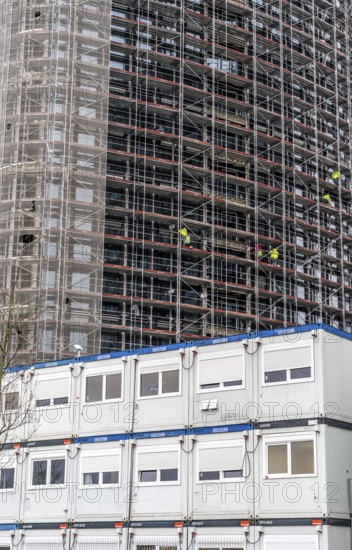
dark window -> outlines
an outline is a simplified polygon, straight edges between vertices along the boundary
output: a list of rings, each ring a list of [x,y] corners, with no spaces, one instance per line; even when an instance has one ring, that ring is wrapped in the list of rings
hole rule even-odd
[[[31,244],[34,240],[34,235],[29,234],[25,234],[21,236],[20,237],[20,242],[24,244]]]
[[[51,484],[63,484],[65,480],[65,459],[54,459],[50,460],[37,460],[33,462],[33,469],[32,484],[33,486]],[[48,468],[50,475],[50,479],[48,482]]]
[[[102,399],[102,393],[103,377],[101,376],[92,376],[87,378],[86,383],[86,402],[92,402],[101,401]]]
[[[106,399],[114,399],[121,398],[121,386],[122,376],[120,372],[119,374],[115,374],[109,375],[106,376]]]
[[[50,399],[41,399],[36,401],[36,407],[43,407],[50,406]]]
[[[58,398],[48,399],[44,399],[36,400],[36,406],[37,408],[50,406],[55,405],[63,405],[68,404],[68,397],[56,397]]]
[[[199,476],[200,480],[200,481],[204,481],[219,480],[220,478],[220,472],[218,471],[209,471],[205,472],[200,472]]]
[[[44,460],[33,461],[33,470],[32,485],[35,486],[40,485],[44,485],[46,484],[47,474],[47,462],[48,461]]]
[[[234,381],[227,381],[223,383],[224,387],[237,386],[242,385],[242,380],[236,380]]]
[[[243,475],[243,474],[242,470],[232,470],[228,471],[223,471],[223,476],[226,480],[226,478],[231,478],[242,477]]]
[[[63,459],[52,459],[51,462],[50,483],[51,484],[63,484],[65,480],[65,460]]]
[[[290,376],[292,380],[297,379],[306,378],[310,378],[311,376],[311,367],[301,367],[303,368],[291,369],[290,372]]]
[[[57,397],[59,398],[54,398],[53,403],[55,405],[63,405],[68,404],[68,397]]]
[[[151,470],[153,471],[140,471],[139,474],[139,481],[142,482],[156,482],[157,478],[157,471],[155,470]]]
[[[177,481],[178,479],[178,469],[164,469],[160,470],[160,481],[164,482],[167,481]]]
[[[117,471],[112,471],[110,472],[103,472],[103,478],[102,483],[105,484],[118,484],[119,480],[119,472]]]
[[[220,383],[210,383],[208,384],[201,384],[201,389],[207,389],[218,388],[220,387]]]
[[[5,396],[5,410],[14,410],[18,409],[19,403],[19,393],[17,392],[12,392],[10,393],[6,393]]]
[[[0,471],[0,489],[9,489],[14,487],[14,478],[15,472],[14,468],[5,468]]]
[[[286,381],[287,377],[287,375],[286,370],[280,370],[276,371],[270,371],[265,373],[265,381],[266,383],[270,383]]]

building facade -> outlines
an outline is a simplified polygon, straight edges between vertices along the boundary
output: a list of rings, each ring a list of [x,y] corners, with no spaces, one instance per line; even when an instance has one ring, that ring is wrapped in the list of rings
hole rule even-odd
[[[22,549],[49,550],[123,550],[199,550],[203,549],[260,550],[318,550],[349,549],[351,545],[351,510],[352,410],[350,396],[352,377],[350,362],[352,340],[350,335],[327,326],[313,325],[247,335],[175,345],[37,364],[31,369],[25,367],[18,381],[20,403],[33,394],[33,416],[30,423],[19,428],[1,454],[0,476],[1,519],[0,524],[0,549],[11,550],[13,544]]]
[[[350,40],[351,36],[351,8],[348,0],[227,0],[103,1],[78,3],[66,0],[2,6],[1,127],[1,285],[6,306],[8,290],[17,285],[15,315],[34,309],[36,342],[22,338],[21,347],[39,359],[68,356],[77,342],[89,353],[171,343],[299,324],[323,322],[350,332],[352,279]]]

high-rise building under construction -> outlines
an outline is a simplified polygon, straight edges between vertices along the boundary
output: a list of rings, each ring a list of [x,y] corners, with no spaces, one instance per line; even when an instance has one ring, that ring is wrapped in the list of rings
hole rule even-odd
[[[87,353],[144,346],[161,346],[167,343],[291,325],[323,322],[352,331],[351,87],[352,7],[349,0],[122,0],[33,2],[2,5],[1,31],[1,213],[1,288],[16,288],[11,304],[16,315],[35,310],[36,359],[71,355],[75,342]]]

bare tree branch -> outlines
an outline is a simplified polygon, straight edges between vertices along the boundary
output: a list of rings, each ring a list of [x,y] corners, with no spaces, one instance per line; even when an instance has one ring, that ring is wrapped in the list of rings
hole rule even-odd
[[[33,414],[35,393],[33,370],[22,368],[17,368],[18,363],[29,366],[33,363],[30,351],[34,349],[34,344],[36,340],[34,327],[38,309],[36,304],[15,304],[14,298],[18,283],[21,266],[19,264],[9,290],[0,292],[0,432],[0,455],[4,450],[8,455],[8,450],[12,448],[15,442],[28,441],[36,431],[35,415]]]

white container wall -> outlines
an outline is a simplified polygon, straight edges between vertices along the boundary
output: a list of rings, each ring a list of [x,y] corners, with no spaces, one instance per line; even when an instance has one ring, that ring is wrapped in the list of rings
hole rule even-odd
[[[33,393],[31,421],[20,428],[19,435],[2,452],[0,468],[0,539],[21,544],[25,548],[71,548],[73,543],[80,550],[127,548],[134,550],[177,548],[249,549],[253,540],[260,550],[291,550],[297,546],[306,550],[328,550],[337,547],[348,550],[350,535],[352,440],[352,401],[347,399],[351,370],[349,363],[352,347],[351,337],[327,328],[310,327],[305,330],[273,333],[188,345],[174,346],[170,349],[111,355],[35,366],[31,371],[24,369],[22,395]]]

